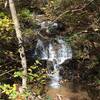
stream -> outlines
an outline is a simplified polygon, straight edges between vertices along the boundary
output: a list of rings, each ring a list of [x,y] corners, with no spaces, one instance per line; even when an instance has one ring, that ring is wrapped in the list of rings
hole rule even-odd
[[[38,38],[35,52],[35,55],[37,55],[39,59],[44,60],[48,61],[47,62],[48,75],[50,79],[50,81],[48,85],[47,86],[48,90],[46,94],[47,94],[47,98],[44,100],[96,100],[90,98],[90,94],[87,93],[89,92],[85,89],[80,88],[79,89],[80,85],[74,82],[72,82],[66,79],[65,81],[60,74],[60,69],[63,67],[62,64],[67,61],[71,59],[72,59],[73,55],[72,50],[70,44],[65,41],[64,38],[66,37],[62,36],[58,36],[58,35],[55,37],[53,37],[47,40],[40,38]],[[50,34],[54,34],[55,36],[55,33],[48,33],[49,32],[48,28],[47,23],[43,22],[42,25],[42,29],[45,29],[47,33]],[[53,29],[57,29],[56,26],[57,28],[57,23],[54,23],[53,25]]]
[[[41,39],[38,39],[37,46],[36,45],[36,50],[35,54],[38,55],[39,58],[43,60],[47,60],[48,64],[47,62],[48,72],[48,76],[50,77],[50,81],[48,86],[47,86],[48,88],[48,92],[47,90],[48,99],[46,100],[92,100],[89,97],[87,92],[82,90],[79,90],[77,87],[77,91],[74,91],[72,87],[73,87],[72,83],[69,81],[68,80],[66,81],[63,80],[61,75],[59,74],[60,70],[61,66],[62,68],[61,64],[62,64],[66,61],[70,59],[72,59],[72,51],[70,45],[68,44],[64,41],[64,37],[58,36],[57,36],[55,41],[55,39],[51,41],[49,41],[46,45],[44,40],[43,42]],[[51,67],[50,65],[51,62]]]
[[[87,91],[83,90],[79,90],[77,87],[77,91],[74,91],[72,87],[72,83],[68,81],[67,80],[66,85],[64,85],[59,88],[53,88],[49,87],[48,90],[47,95],[49,96],[47,97],[51,99],[49,100],[91,100],[91,99],[88,94]]]
[[[49,65],[47,65],[48,69],[48,74],[51,80],[50,85],[51,87],[55,88],[59,88],[60,86],[59,81],[62,79],[60,75],[59,76],[60,65],[65,61],[72,58],[72,51],[70,46],[65,42],[63,37],[59,36],[60,37],[55,37],[57,38],[53,40],[48,42],[49,43],[45,45],[45,43],[41,40],[39,39],[37,43],[36,50],[36,56],[37,54],[39,58],[43,60],[51,61],[52,64],[51,69]],[[54,70],[51,70],[52,69]]]

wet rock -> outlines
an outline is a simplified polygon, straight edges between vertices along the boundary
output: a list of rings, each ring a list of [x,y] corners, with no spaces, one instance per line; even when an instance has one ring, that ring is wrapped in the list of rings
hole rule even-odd
[[[64,35],[65,30],[66,26],[65,24],[59,21],[53,23],[50,21],[46,21],[48,22],[44,21],[40,23],[41,29],[40,30],[40,34],[44,35],[42,36],[55,37],[57,35]]]
[[[49,26],[49,30],[51,34],[52,33],[59,34],[60,36],[60,32],[64,32],[65,30],[66,25],[63,23],[59,21],[56,22]]]

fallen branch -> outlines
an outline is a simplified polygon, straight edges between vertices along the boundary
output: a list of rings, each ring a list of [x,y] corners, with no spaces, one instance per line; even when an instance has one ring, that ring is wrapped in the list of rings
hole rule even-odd
[[[38,32],[36,33],[42,38],[46,40],[48,40],[48,37],[43,36],[43,35]]]
[[[62,95],[57,94],[57,100],[63,100],[63,99]]]

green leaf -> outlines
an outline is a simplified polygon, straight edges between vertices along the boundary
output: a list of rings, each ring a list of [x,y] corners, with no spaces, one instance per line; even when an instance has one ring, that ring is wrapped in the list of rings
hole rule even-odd
[[[99,79],[96,81],[98,85],[99,83],[100,85],[100,80]]]
[[[22,77],[23,75],[21,71],[16,72],[14,73],[14,77]]]
[[[31,66],[30,68],[34,70],[38,68],[38,66]]]
[[[36,60],[36,64],[42,64],[37,60]]]
[[[28,71],[32,72],[32,69],[28,69]]]

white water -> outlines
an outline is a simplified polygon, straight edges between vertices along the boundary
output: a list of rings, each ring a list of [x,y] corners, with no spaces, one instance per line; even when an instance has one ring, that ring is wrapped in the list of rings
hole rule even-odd
[[[63,37],[59,36],[60,37],[57,37],[55,41],[50,41],[46,46],[45,43],[43,41],[39,39],[37,43],[36,50],[36,55],[39,55],[37,56],[41,58],[39,59],[50,61],[53,63],[53,66],[52,66],[54,70],[53,71],[51,74],[48,75],[51,77],[51,81],[50,86],[54,88],[58,88],[60,85],[59,80],[60,82],[61,76],[59,74],[59,68],[61,64],[65,62],[65,60],[71,59],[72,57],[72,51],[70,46],[64,41]]]

